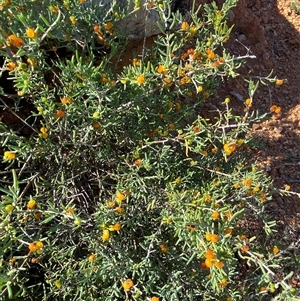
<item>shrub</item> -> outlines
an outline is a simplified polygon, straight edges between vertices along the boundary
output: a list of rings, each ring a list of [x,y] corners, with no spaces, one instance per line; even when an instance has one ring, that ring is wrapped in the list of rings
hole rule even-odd
[[[212,120],[201,109],[225,78],[235,76],[243,58],[231,56],[223,47],[231,32],[225,21],[229,9],[236,3],[227,0],[219,10],[214,3],[203,6],[203,14],[193,13],[185,20],[179,12],[170,14],[167,1],[152,2],[148,9],[166,10],[170,28],[157,37],[154,44],[125,66],[119,75],[110,66],[111,59],[122,52],[125,36],[114,32],[114,24],[126,14],[113,5],[109,14],[103,7],[80,1],[49,2],[45,0],[15,3],[6,2],[2,5],[1,24],[2,55],[5,61],[1,72],[8,72],[16,95],[3,91],[2,107],[18,117],[23,124],[13,128],[0,122],[3,156],[1,219],[1,297],[30,300],[243,300],[247,295],[258,300],[269,294],[291,296],[287,278],[277,280],[275,272],[280,266],[279,247],[269,245],[266,236],[271,235],[275,224],[264,212],[264,202],[270,200],[273,189],[270,179],[246,159],[252,143],[248,134],[249,124],[265,117],[251,113],[252,98],[259,81],[265,82],[269,79],[249,80],[249,96],[245,97],[245,116],[233,115],[229,97],[219,104]],[[251,218],[258,228],[256,233],[244,223]],[[17,113],[29,107],[31,111],[25,118]]]
[[[297,1],[293,1],[292,3],[291,1],[290,7],[294,10],[296,14],[300,14],[300,3]]]

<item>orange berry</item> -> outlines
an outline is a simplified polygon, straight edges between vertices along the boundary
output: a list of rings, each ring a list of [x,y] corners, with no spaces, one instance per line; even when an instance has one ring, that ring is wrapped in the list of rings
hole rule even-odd
[[[168,72],[165,68],[165,66],[163,65],[159,65],[157,69],[157,72],[161,74],[164,73],[162,74],[167,74]]]
[[[252,100],[249,98],[248,97],[245,101],[246,106],[251,107],[252,105]]]
[[[160,251],[163,253],[167,253],[168,250],[165,244],[163,243],[161,244],[160,245]]]
[[[200,268],[206,270],[210,268],[206,265],[205,261],[200,263]]]
[[[97,23],[95,26],[94,24],[93,31],[95,32],[99,32],[100,27]]]
[[[175,129],[175,127],[174,123],[170,123],[169,126],[170,129],[173,130]]]
[[[206,150],[202,150],[201,153],[202,155],[206,157],[207,155],[208,157],[208,152]]]
[[[206,51],[207,57],[209,60],[213,60],[215,56],[215,54],[211,49],[207,49]]]
[[[278,247],[276,246],[274,246],[272,251],[274,255],[278,254],[280,251]]]
[[[123,213],[124,210],[122,209],[124,208],[118,207],[115,208],[116,213],[120,214]]]
[[[15,69],[16,68],[16,64],[13,62],[9,62],[8,64],[7,62],[6,69],[6,70],[11,71]]]
[[[96,255],[95,254],[91,254],[88,258],[89,263],[90,262],[94,262],[96,259]]]
[[[215,260],[214,259],[210,259],[209,258],[205,259],[205,262],[204,263],[207,268],[211,268],[213,265]]]
[[[147,8],[149,9],[153,8],[155,5],[154,1],[150,1],[149,3],[148,1]],[[154,297],[153,296],[153,298],[154,298]]]
[[[15,35],[11,34],[13,35],[8,36],[6,43],[7,46],[14,46],[18,48],[20,48],[23,44],[23,40]]]
[[[200,132],[200,127],[197,125],[193,127],[193,131],[196,133]]]
[[[181,28],[183,31],[187,31],[189,27],[189,26],[188,22],[183,22],[181,26]]]
[[[240,239],[247,242],[248,240],[248,238],[244,235],[240,235]]]
[[[211,234],[207,232],[205,235],[205,239],[208,241],[211,241]]]
[[[197,228],[196,227],[195,225],[188,225],[188,230],[193,231]]]
[[[114,208],[115,204],[115,202],[113,201],[108,201],[108,203],[107,204],[109,208]]]
[[[211,234],[211,242],[215,243],[216,242],[217,242],[219,238],[217,234]]]
[[[276,85],[279,86],[283,85],[284,81],[281,79],[277,79],[275,82]]]
[[[36,208],[37,204],[37,203],[34,199],[30,199],[27,204],[27,208],[28,210],[32,210]]]
[[[106,23],[104,24],[104,28],[108,31],[111,31],[113,27],[113,23],[111,22]]]
[[[232,143],[226,143],[223,145],[223,149],[226,155],[228,156],[236,150],[236,144]]]
[[[134,58],[132,64],[135,66],[139,67],[141,64],[141,60],[140,60],[136,58]]]
[[[177,111],[181,110],[181,103],[180,102],[176,102],[175,104],[175,108]]]
[[[134,165],[138,167],[140,167],[142,164],[142,159],[138,159],[134,161],[133,164]]]
[[[212,64],[213,67],[218,68],[220,66],[220,62],[217,60],[218,61],[214,61]]]
[[[39,212],[35,213],[34,216],[35,220],[40,220],[42,216],[43,215]]]
[[[171,87],[173,83],[171,79],[167,77],[165,79],[164,77],[164,81],[163,79],[165,85],[168,87]]]
[[[97,130],[101,129],[101,124],[98,122],[96,121],[92,123],[92,127]]]
[[[31,28],[28,28],[26,31],[27,38],[28,37],[32,39],[36,38],[36,34],[35,29]]]
[[[277,106],[277,107],[274,112],[277,114],[279,114],[281,111],[281,107]]]
[[[67,215],[73,215],[74,213],[74,209],[72,208],[66,208],[65,212],[66,212]]]
[[[71,97],[67,97],[65,96],[61,99],[61,103],[64,105],[72,103],[72,101],[73,101]]]
[[[104,242],[108,241],[110,237],[110,233],[109,230],[103,230],[103,233],[101,239],[102,237],[103,242]]]
[[[33,243],[30,243],[28,247],[30,251],[30,252],[34,252],[37,251],[38,248],[35,242],[31,242]]]
[[[245,245],[241,247],[242,254],[243,253],[244,253],[248,252],[250,248],[248,247],[250,246]]]
[[[72,25],[76,25],[77,21],[76,17],[74,16],[70,16],[69,18],[72,24]]]
[[[118,221],[116,224],[110,226],[109,229],[111,231],[120,231],[122,226],[121,225]]]
[[[228,282],[226,278],[223,278],[219,284],[220,287],[224,287],[228,285]]]
[[[116,201],[119,203],[121,203],[126,197],[124,194],[119,191],[116,191]]]
[[[224,263],[223,262],[218,260],[218,261],[215,262],[215,266],[216,266],[221,269],[224,268]]]
[[[280,107],[276,105],[272,105],[270,108],[270,111],[276,113],[277,114],[281,112],[281,107]]]
[[[134,284],[132,280],[130,279],[126,279],[122,284],[123,287],[125,291],[126,291],[130,290],[133,286]]]
[[[145,83],[145,79],[144,75],[139,75],[136,80],[139,85],[141,85]]]
[[[214,220],[218,220],[220,216],[219,212],[215,211],[214,213],[213,211],[212,218]]]
[[[205,257],[208,259],[216,259],[216,255],[214,253],[212,249],[208,249],[205,254]]]
[[[65,112],[64,111],[60,109],[61,110],[57,110],[54,116],[56,119],[61,118],[63,118],[65,116]]]
[[[224,231],[225,236],[226,235],[230,235],[232,233],[232,229],[230,228],[226,228]]]

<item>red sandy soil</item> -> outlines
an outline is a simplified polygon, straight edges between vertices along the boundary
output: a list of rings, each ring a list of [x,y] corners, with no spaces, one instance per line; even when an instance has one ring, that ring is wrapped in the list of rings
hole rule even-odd
[[[263,113],[268,112],[271,106],[275,104],[281,107],[281,113],[264,122],[252,126],[251,135],[257,138],[261,149],[253,154],[256,162],[273,178],[275,188],[284,189],[286,184],[291,187],[289,195],[274,194],[272,201],[267,204],[268,213],[278,222],[278,238],[284,246],[288,247],[298,254],[300,246],[300,196],[294,193],[300,193],[300,58],[300,14],[290,7],[293,1],[285,0],[240,0],[237,8],[233,9],[234,17],[232,21],[235,24],[227,48],[234,55],[245,55],[249,51],[258,58],[247,61],[246,66],[242,68],[241,73],[245,75],[250,73],[257,76],[267,76],[273,68],[273,75],[286,81],[281,87],[273,84],[259,88],[253,99],[253,109]],[[248,87],[241,78],[224,84],[216,96],[219,101],[223,99],[225,94],[230,95],[232,91],[237,92],[246,99]],[[300,269],[295,267],[294,274],[291,280],[292,285],[300,287]],[[243,108],[243,102],[235,100],[238,107]]]

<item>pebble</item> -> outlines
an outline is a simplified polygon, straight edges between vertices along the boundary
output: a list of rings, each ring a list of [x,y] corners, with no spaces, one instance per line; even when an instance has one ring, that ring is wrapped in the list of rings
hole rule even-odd
[[[235,15],[233,11],[231,10],[229,10],[227,14],[228,20],[231,24],[234,20],[235,18]]]
[[[263,18],[262,16],[262,23],[267,24],[268,23],[268,19],[265,15]]]
[[[241,42],[245,42],[247,39],[246,35],[245,34],[241,34],[238,36],[238,40]]]

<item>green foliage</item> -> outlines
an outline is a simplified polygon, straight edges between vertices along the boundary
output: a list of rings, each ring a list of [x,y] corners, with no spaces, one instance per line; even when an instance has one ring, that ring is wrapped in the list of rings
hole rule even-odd
[[[233,115],[228,97],[218,107],[210,119],[202,109],[221,81],[236,74],[243,58],[231,56],[223,47],[231,32],[225,21],[229,9],[235,4],[228,1],[218,10],[216,4],[205,5],[200,18],[195,11],[187,21],[178,13],[169,14],[170,30],[158,36],[153,46],[144,50],[142,55],[125,65],[120,75],[111,67],[113,59],[121,54],[126,38],[114,30],[114,26],[126,13],[112,5],[109,15],[103,7],[76,1],[53,2],[47,1],[19,1],[18,5],[5,1],[0,18],[2,51],[5,60],[1,73],[8,72],[16,94],[1,93],[10,100],[1,99],[1,106],[15,114],[31,103],[31,111],[26,118],[20,117],[23,125],[15,129],[2,123],[0,136],[3,153],[1,180],[1,228],[0,279],[1,297],[27,300],[154,300],[157,296],[161,300],[244,300],[245,293],[254,300],[262,300],[267,295],[290,297],[290,288],[285,279],[277,280],[276,271],[281,268],[280,250],[270,243],[275,224],[265,213],[264,202],[270,200],[273,189],[270,179],[246,159],[252,143],[248,134],[249,125],[263,118],[250,110],[257,84],[271,79],[249,80],[249,98],[245,102],[246,116]],[[258,226],[257,232],[247,228],[244,224],[251,219]],[[154,9],[168,8],[168,1],[161,1]]]
[[[294,11],[298,14],[300,14],[300,3],[297,1],[292,1],[290,5],[293,10],[296,10]]]

